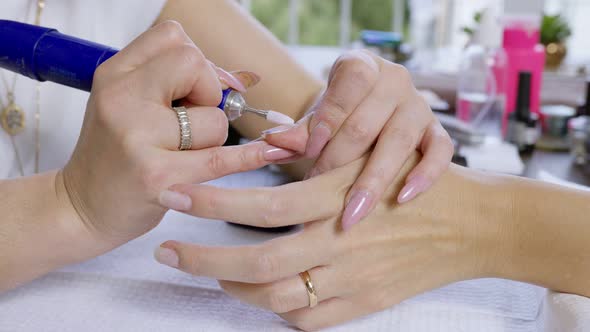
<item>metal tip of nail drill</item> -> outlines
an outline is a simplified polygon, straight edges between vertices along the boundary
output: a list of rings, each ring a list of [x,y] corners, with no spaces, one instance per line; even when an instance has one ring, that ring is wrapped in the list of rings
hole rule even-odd
[[[269,111],[256,109],[249,106],[245,106],[244,111],[247,112],[255,114],[262,117],[266,118],[268,114],[268,112]]]
[[[287,116],[281,113],[269,110],[260,110],[253,108],[249,106],[246,106],[243,111],[247,112],[252,113],[262,117],[269,121],[277,124],[288,125],[294,124],[294,120]]]

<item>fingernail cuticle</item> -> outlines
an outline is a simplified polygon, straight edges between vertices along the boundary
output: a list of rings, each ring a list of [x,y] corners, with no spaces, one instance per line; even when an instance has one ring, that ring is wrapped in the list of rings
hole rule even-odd
[[[306,150],[306,156],[309,158],[313,158],[317,157],[328,142],[331,137],[331,130],[324,122],[320,122],[312,129]]]

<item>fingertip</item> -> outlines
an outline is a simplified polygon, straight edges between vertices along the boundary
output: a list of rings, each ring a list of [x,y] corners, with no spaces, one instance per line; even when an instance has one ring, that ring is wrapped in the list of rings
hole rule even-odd
[[[364,190],[355,190],[353,189],[351,193],[350,198],[343,212],[341,222],[343,230],[346,231],[350,229],[353,226],[359,223],[370,212],[373,207],[373,203],[375,199],[373,194],[371,192]]]
[[[298,124],[293,125],[285,125],[272,128],[263,132],[262,135],[266,142],[272,145],[290,150],[302,155],[305,153],[308,137],[307,129]]]
[[[173,241],[167,241],[155,249],[154,254],[154,259],[161,264],[174,268],[178,268],[180,263],[179,255],[170,242]]]
[[[319,122],[312,130],[306,146],[305,155],[308,158],[317,158],[328,142],[330,140],[332,133],[331,129],[323,122]]]
[[[175,240],[168,240],[164,242],[160,245],[160,247],[175,250],[180,244],[181,243]]]
[[[432,185],[432,181],[430,181],[427,177],[420,175],[413,175],[409,176],[404,187],[400,191],[397,200],[399,204],[403,204],[408,202],[412,200],[425,191]]]

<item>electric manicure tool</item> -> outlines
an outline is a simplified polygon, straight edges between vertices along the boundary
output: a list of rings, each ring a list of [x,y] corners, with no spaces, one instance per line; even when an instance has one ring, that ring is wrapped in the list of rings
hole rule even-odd
[[[23,75],[39,81],[49,81],[89,92],[91,90],[94,73],[97,67],[117,53],[116,49],[96,43],[60,33],[55,29],[6,20],[0,20],[0,67]],[[224,89],[222,93],[222,101],[218,106],[226,115],[231,122],[247,112],[255,114],[277,124],[292,124],[294,120],[283,114],[275,111],[259,110],[247,105],[244,98],[239,92],[232,89]]]

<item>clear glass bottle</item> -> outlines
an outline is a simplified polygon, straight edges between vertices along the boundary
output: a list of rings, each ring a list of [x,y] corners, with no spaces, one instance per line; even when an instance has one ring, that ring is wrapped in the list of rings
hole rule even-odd
[[[506,91],[507,56],[501,45],[502,32],[498,17],[494,9],[488,9],[483,15],[481,24],[471,43],[465,50],[461,60],[458,76],[456,113],[458,118],[465,122],[469,123],[486,134],[501,137],[502,133],[502,119],[505,107]]]

